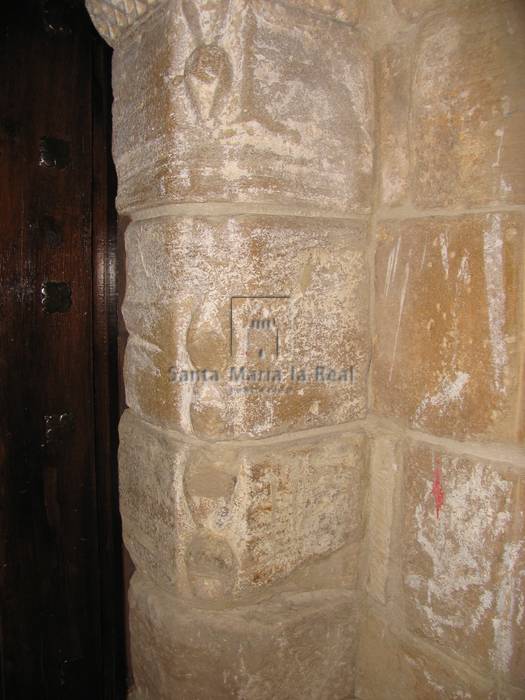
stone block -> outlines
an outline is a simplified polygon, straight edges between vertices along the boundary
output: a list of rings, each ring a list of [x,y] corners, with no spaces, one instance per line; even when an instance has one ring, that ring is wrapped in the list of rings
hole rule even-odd
[[[427,10],[438,10],[409,30],[397,33],[394,42],[379,51],[377,62],[377,92],[378,112],[377,145],[381,203],[387,206],[397,206],[409,201],[423,209],[446,207],[458,208],[503,203],[522,204],[525,200],[525,129],[521,115],[525,107],[525,88],[520,77],[525,72],[525,6],[518,0],[496,3],[477,0],[453,0],[446,2],[431,0],[395,0],[401,15],[409,19],[421,18]]]
[[[246,436],[258,437],[354,420],[365,416],[368,361],[368,282],[364,225],[336,220],[256,216],[228,218],[159,218],[131,224],[127,232],[127,289],[122,310],[130,336],[124,368],[127,404],[149,422],[202,436],[225,439]]]
[[[179,571],[184,571],[185,543],[192,524],[191,515],[185,501],[182,480],[189,447],[136,418],[130,411],[126,411],[121,418],[119,429],[119,503],[122,522],[124,542],[135,566],[140,570],[145,571],[162,586],[177,586],[179,590],[184,586]]]
[[[388,624],[381,618],[381,610],[374,613],[368,612],[361,628],[356,673],[356,696],[361,700],[500,700],[510,700],[510,695],[498,694],[493,679],[479,675],[467,666],[448,656],[432,645],[419,643],[406,635],[392,632]]]
[[[362,577],[362,562],[365,555],[363,542],[362,538],[354,539],[350,538],[350,542],[330,553],[319,557],[313,557],[293,571],[285,578],[274,584],[272,588],[279,591],[294,592],[302,592],[319,590],[329,586],[333,588],[343,588],[347,590],[358,590]]]
[[[456,217],[427,218],[384,222],[379,228],[376,261],[376,331],[374,373],[374,407],[379,413],[404,419],[412,426],[435,434],[463,438],[491,438],[515,441],[522,440],[520,384],[520,350],[523,345],[523,308],[519,293],[523,280],[523,216],[516,212]]]
[[[407,202],[409,194],[410,158],[409,145],[409,121],[410,99],[412,84],[413,36],[408,34],[399,36],[394,43],[383,48],[378,52],[376,74],[377,114],[377,142],[379,190],[380,203],[386,206],[398,206]]]
[[[390,567],[392,531],[394,523],[395,500],[398,489],[400,470],[400,458],[398,454],[399,446],[393,437],[380,435],[373,438],[370,445],[370,482],[368,502],[368,528],[367,546],[368,566],[366,587],[369,594],[382,603],[386,602]]]
[[[134,575],[130,589],[130,616],[132,661],[138,696],[144,700],[204,700],[228,698],[245,698],[249,700],[343,700],[352,695],[354,658],[356,646],[357,608],[354,594],[344,591],[326,590],[315,593],[283,594],[259,604],[220,610],[199,610],[152,586],[145,577]]]
[[[282,578],[305,562],[317,559],[349,543],[360,543],[363,535],[363,501],[366,493],[364,472],[365,462],[364,437],[360,435],[334,434],[329,436],[306,439],[276,446],[243,450],[242,455],[245,476],[232,503],[231,539],[236,542],[240,565],[238,587],[245,588],[257,586]],[[358,569],[358,560],[354,559],[354,570]],[[358,548],[353,556],[360,556]]]
[[[414,60],[414,75],[412,88],[410,133],[412,170],[411,185],[414,202],[420,208],[451,207],[458,208],[503,203],[523,204],[525,200],[525,128],[522,116],[525,108],[525,5],[519,0],[495,3],[491,0],[477,0],[473,2],[451,3],[440,12],[432,15],[421,24]]]
[[[523,646],[525,631],[525,574],[524,565],[525,535],[522,493],[525,483],[511,466],[451,453],[429,445],[410,443],[405,456],[403,488],[403,527],[402,572],[407,623],[412,633],[439,644],[446,652],[463,658],[486,674],[498,674],[502,680],[515,685],[523,683]]]
[[[123,212],[174,202],[250,202],[328,211],[332,214],[370,211],[372,166],[372,56],[357,33],[347,25],[303,10],[267,0],[204,2],[186,1],[166,4],[125,35],[115,48],[113,68],[114,111],[113,126],[114,139],[113,152],[119,179],[118,208]],[[354,3],[316,2],[315,6],[352,16]]]
[[[502,567],[503,571],[497,601],[496,616],[493,622],[496,652],[491,654],[491,663],[509,682],[509,698],[517,699],[525,687],[525,498],[524,477],[522,476],[519,483],[513,520],[513,535],[504,547]]]
[[[111,46],[115,46],[121,37],[128,29],[162,4],[163,0],[85,0],[86,7],[98,32]]]
[[[477,0],[392,0],[396,9],[403,18],[410,21],[418,21],[426,14],[431,11],[447,9],[449,11],[454,8],[463,7],[467,7],[479,1]]]
[[[363,8],[364,0],[284,0],[285,3],[291,6],[328,16],[333,19],[354,25],[359,21]]]
[[[363,534],[363,504],[366,492],[365,469],[366,460],[365,439],[361,434],[338,433],[266,444],[248,445],[187,443],[146,423],[128,411],[122,417],[120,429],[120,502],[125,542],[137,569],[147,574],[161,586],[172,588],[180,594],[212,602],[254,594],[263,587],[295,574],[294,584],[309,586],[305,579],[308,573],[320,587],[330,581],[333,574],[355,583]],[[339,562],[322,560],[343,549],[345,553]],[[300,570],[303,566],[310,567],[303,577]]]

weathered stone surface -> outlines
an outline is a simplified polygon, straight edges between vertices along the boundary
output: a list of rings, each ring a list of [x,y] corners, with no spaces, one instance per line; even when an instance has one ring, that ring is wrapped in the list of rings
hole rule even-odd
[[[479,0],[393,0],[393,4],[402,17],[410,21],[415,21],[419,20],[426,14],[431,11],[440,10],[449,12],[454,9],[463,8],[479,4]]]
[[[368,531],[367,544],[368,566],[366,587],[368,592],[380,602],[386,603],[391,549],[391,544],[395,502],[400,462],[399,458],[397,441],[391,437],[383,436],[377,436],[371,440],[370,455],[370,485],[368,503]]]
[[[114,156],[119,178],[118,207],[122,212],[168,202],[261,202],[346,213],[368,211],[371,189],[372,157],[372,131],[371,57],[357,33],[344,24],[268,0],[232,0],[228,2],[173,2],[153,14],[116,47],[113,70],[114,108]]]
[[[184,537],[191,527],[191,517],[189,512],[185,513],[182,480],[184,461],[189,450],[186,444],[176,442],[168,436],[138,420],[129,410],[122,415],[119,430],[120,434],[119,455],[119,502],[122,519],[124,541],[136,567],[147,572],[149,576],[162,585],[181,585],[176,576],[179,569],[184,570]]]
[[[518,440],[523,429],[520,423],[519,368],[523,334],[520,288],[522,284],[523,220],[521,214],[493,214],[391,221],[380,226],[376,265],[376,328],[374,381],[376,410],[382,414],[407,419],[410,425],[438,434],[463,438],[476,436]]]
[[[343,700],[352,694],[357,625],[355,594],[343,591],[326,590],[315,593],[283,594],[259,605],[232,608],[220,611],[198,610],[149,584],[146,578],[134,575],[130,591],[130,615],[133,668],[138,697],[142,700],[204,700],[228,698],[245,698],[251,700],[272,700],[279,698],[290,700]]]
[[[241,478],[238,493],[232,504],[231,536],[236,540],[240,563],[239,588],[261,585],[284,576],[304,562],[334,551],[348,542],[360,542],[362,538],[363,499],[365,494],[363,469],[365,465],[363,436],[335,434],[324,438],[316,438],[254,451],[246,450],[242,455],[246,471],[245,484]]]
[[[525,479],[522,474],[519,483],[519,489],[516,495],[516,506],[513,513],[512,536],[505,543],[503,550],[502,573],[498,590],[496,613],[492,622],[493,626],[496,650],[491,652],[491,663],[513,687],[508,690],[509,699],[517,699],[525,687],[525,487]]]
[[[377,65],[378,117],[377,125],[380,196],[383,205],[394,206],[410,201],[420,208],[463,207],[501,203],[523,203],[525,199],[525,130],[521,117],[525,104],[525,87],[520,77],[525,72],[525,6],[518,0],[510,0],[496,3],[477,0],[454,0],[445,3],[432,0],[397,0],[396,5],[403,16],[413,20],[431,9],[439,9],[409,31],[398,33],[389,45],[379,52]]]
[[[127,30],[150,12],[163,4],[164,0],[85,0],[85,4],[98,31],[101,35],[111,46],[115,46],[120,38]]]
[[[211,601],[240,596],[288,576],[304,564],[311,563],[310,575],[316,576],[315,561],[348,545],[357,545],[345,554],[346,560],[338,565],[357,572],[363,529],[363,503],[365,491],[365,448],[363,435],[335,433],[320,437],[251,446],[187,444],[145,423],[128,411],[123,416],[120,429],[120,503],[126,544],[137,568],[162,585],[172,587],[180,593]],[[343,574],[350,580],[350,572]]]
[[[357,23],[361,15],[363,7],[364,0],[283,0],[286,4],[296,7],[300,9],[307,10],[326,15],[332,18],[340,21],[347,22],[353,25]]]
[[[262,436],[363,418],[366,408],[366,380],[368,361],[367,269],[364,225],[316,219],[268,217],[239,217],[235,218],[160,218],[132,224],[127,232],[127,289],[122,311],[130,334],[124,369],[128,405],[151,422],[198,435],[218,437]],[[199,370],[198,380],[188,380],[190,370]],[[216,380],[209,374],[213,369],[219,373]],[[203,380],[202,370],[208,370],[208,380]]]
[[[440,644],[449,652],[464,658],[487,673],[499,673],[503,679],[516,685],[524,680],[522,661],[524,635],[525,581],[524,559],[525,535],[523,505],[518,500],[525,485],[506,464],[493,464],[474,458],[455,455],[427,445],[411,443],[407,450],[404,468],[403,580],[408,627],[416,634]]]
[[[510,700],[511,696],[503,693],[498,694],[491,679],[476,674],[467,666],[448,656],[432,645],[416,643],[414,639],[394,634],[377,613],[368,612],[361,630],[356,671],[356,696],[361,700],[499,700]]]
[[[517,0],[384,0],[288,0],[87,0],[100,31],[114,44],[114,150],[119,176],[119,209],[150,219],[132,224],[127,233],[128,285],[123,312],[130,335],[124,372],[129,410],[121,423],[120,481],[124,539],[138,569],[131,586],[131,637],[137,700],[213,699],[408,700],[518,700],[525,686],[525,483],[519,466],[456,454],[388,435],[375,437],[369,450],[364,435],[335,429],[293,438],[275,435],[361,419],[366,415],[368,336],[366,225],[330,218],[370,213],[373,146],[377,154],[379,219],[387,207],[449,210],[446,217],[380,223],[376,267],[374,410],[414,428],[447,437],[518,442],[523,439],[523,216],[515,212],[451,216],[460,208],[522,204],[525,199],[525,5]],[[354,656],[363,602],[352,593],[364,583],[373,609],[361,626],[358,687],[354,689]],[[377,121],[373,106],[371,45],[376,48]],[[227,211],[271,211],[274,216],[220,216]],[[200,203],[206,203],[208,217],[190,217]],[[309,218],[281,216],[285,212],[309,214]]]
[[[98,31],[111,46],[115,46],[121,37],[133,25],[163,4],[166,0],[86,0],[86,6]],[[337,20],[354,24],[358,21],[362,8],[363,0],[274,0],[290,6],[322,14]],[[199,9],[210,12],[201,1],[193,10],[195,13]]]
[[[412,74],[413,46],[414,41],[411,35],[398,37],[395,43],[385,47],[378,52],[376,76],[377,104],[377,149],[379,165],[378,171],[380,198],[380,202],[387,206],[399,206],[408,200],[408,185],[410,169],[409,134],[409,117]]]
[[[412,152],[411,186],[415,205],[425,208],[479,205],[505,202],[522,204],[525,200],[525,130],[522,116],[525,105],[525,85],[522,78],[525,71],[525,5],[519,0],[495,3],[491,0],[478,0],[472,3],[461,3],[429,17],[421,26],[414,62],[415,69],[412,89],[410,137]]]
[[[365,37],[367,42],[370,46],[374,47],[375,59],[379,56],[380,51],[395,38],[397,41],[399,35],[405,31],[411,29],[410,24],[400,14],[394,6],[393,0],[376,0],[365,2],[359,23],[359,31]],[[375,121],[377,130],[378,123],[377,112]],[[377,60],[375,62],[377,68]]]
[[[364,553],[363,539],[355,539],[331,553],[323,556],[310,559],[292,572],[284,579],[273,585],[276,590],[281,591],[303,592],[323,589],[328,585],[332,588],[342,588],[346,590],[358,590],[362,576],[362,564]]]
[[[418,19],[427,12],[447,3],[442,0],[393,0],[393,3],[397,11],[406,19],[411,20]]]

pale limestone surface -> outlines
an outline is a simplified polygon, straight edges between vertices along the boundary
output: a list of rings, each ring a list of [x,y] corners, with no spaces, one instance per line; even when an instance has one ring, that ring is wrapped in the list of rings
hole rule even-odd
[[[479,675],[467,666],[447,656],[431,645],[423,645],[408,636],[394,633],[378,611],[372,609],[367,612],[360,636],[357,665],[356,696],[361,700],[503,700],[517,700],[518,695],[512,695],[507,688],[500,694],[492,681]]]
[[[525,519],[523,479],[525,461],[511,465],[502,461],[465,456],[445,449],[411,440],[403,446],[394,434],[375,439],[371,488],[372,498],[379,499],[374,474],[384,473],[389,463],[395,474],[391,488],[383,487],[382,499],[391,525],[390,537],[386,544],[379,535],[387,532],[375,506],[371,504],[368,544],[370,563],[382,553],[386,562],[381,570],[376,567],[372,587],[368,581],[368,611],[361,620],[356,695],[361,700],[460,698],[517,700],[522,697],[524,684],[525,611]],[[443,498],[437,515],[436,496],[440,488]],[[386,579],[387,586],[377,595],[378,585]]]
[[[307,10],[329,16],[330,18],[355,25],[359,20],[362,14],[364,4],[364,0],[283,0],[284,3],[302,10]]]
[[[85,0],[85,4],[98,31],[101,35],[111,46],[115,45],[123,34],[142,19],[146,18],[149,13],[167,0]]]
[[[188,444],[140,420],[129,411],[124,414],[120,428],[120,503],[126,544],[137,567],[164,587],[168,586],[183,595],[224,603],[225,599],[243,596],[284,578],[306,563],[315,561],[350,544],[357,545],[348,563],[356,573],[359,565],[359,546],[363,533],[363,504],[366,490],[364,440],[362,435],[333,433],[320,438],[285,441],[277,445],[235,446],[234,442],[217,445]]]
[[[420,29],[413,88],[411,136],[413,151],[412,187],[415,201],[421,207],[476,205],[504,202],[524,204],[525,200],[525,142],[521,114],[525,104],[525,86],[523,80],[525,69],[525,5],[520,2],[498,3],[484,1],[474,3],[470,10],[431,17]]]
[[[525,484],[509,466],[461,456],[424,445],[410,444],[406,453],[403,488],[403,555],[402,572],[408,629],[441,645],[444,651],[461,656],[488,674],[500,673],[516,685],[524,682],[525,678],[519,657],[520,641],[525,633],[525,591],[523,587],[525,546],[525,534],[522,492]],[[443,493],[443,505],[436,510],[436,474]]]
[[[119,177],[118,208],[136,218],[127,231],[127,289],[123,312],[130,335],[124,369],[128,410],[121,424],[120,482],[124,537],[137,569],[131,588],[131,639],[137,700],[217,698],[343,700],[522,700],[525,683],[525,502],[523,436],[523,205],[525,193],[524,121],[525,4],[519,0],[231,0],[87,0],[98,29],[114,46],[114,151]],[[273,366],[354,365],[352,384],[294,386],[285,394],[229,393],[227,382],[176,383],[173,371],[248,364],[259,370],[270,360]],[[367,388],[370,328],[374,329],[373,383]],[[243,299],[264,294],[288,299]]]
[[[427,13],[443,10],[449,12],[459,8],[468,8],[470,5],[474,10],[477,2],[479,6],[479,0],[393,0],[393,5],[402,17],[410,21],[419,20],[423,18]]]
[[[516,213],[493,213],[456,217],[415,219],[383,222],[379,227],[376,260],[376,339],[374,373],[375,410],[382,414],[403,418],[412,426],[440,435],[463,438],[469,437],[520,440],[523,428],[520,418],[520,354],[523,347],[523,317],[521,300],[523,241],[523,215]]]
[[[398,36],[380,54],[377,74],[378,96],[378,153],[382,202],[390,206],[410,200],[421,209],[449,207],[456,208],[503,203],[523,204],[525,200],[525,144],[522,115],[525,104],[525,86],[522,79],[525,69],[525,5],[519,0],[495,2],[478,1],[447,4],[414,27]]]
[[[198,10],[192,2],[171,3],[160,12],[154,13],[114,53],[114,155],[119,179],[118,208],[124,211],[171,202],[255,202],[343,213],[368,212],[372,170],[372,60],[360,36],[348,26],[268,0],[204,3]]]
[[[393,0],[393,3],[400,15],[409,20],[417,19],[429,11],[438,8],[444,4],[442,0]]]
[[[370,611],[361,628],[356,694],[361,700],[462,698],[518,700],[525,689],[525,587],[523,367],[524,344],[523,210],[525,192],[523,107],[524,103],[525,7],[521,2],[394,0],[397,17],[389,0],[378,1],[391,21],[392,31],[371,12],[375,28],[381,28],[376,43],[377,152],[377,185],[373,374],[373,411],[390,419],[371,423],[373,441],[367,550],[369,554],[367,588]],[[408,432],[410,439],[403,456],[401,447]],[[435,497],[444,497],[438,516]],[[418,442],[425,437],[434,447]]]
[[[345,700],[353,683],[353,671],[357,637],[357,602],[355,594],[345,591],[323,590],[314,593],[284,594],[254,606],[239,607],[219,612],[188,607],[186,603],[151,585],[145,577],[135,574],[130,587],[130,612],[132,651],[137,697],[143,700],[218,700],[224,698],[249,698],[253,700],[273,700],[280,697],[289,700]]]
[[[86,6],[98,31],[109,44],[114,47],[123,39],[128,31],[142,20],[147,19],[148,15],[168,0],[86,0]],[[335,20],[348,23],[353,25],[358,22],[362,12],[364,0],[272,0],[283,4],[323,15]],[[171,0],[188,6],[188,12],[200,13],[220,4],[223,0]]]
[[[260,216],[219,218],[162,218],[133,223],[128,229],[126,239],[128,285],[122,311],[130,334],[124,369],[127,405],[151,422],[201,436],[220,438],[247,436],[261,437],[286,431],[339,423],[365,416],[366,386],[369,356],[367,268],[364,224],[333,220]],[[182,370],[218,370],[219,381],[180,381]],[[237,380],[240,368],[271,373],[260,376],[261,381]],[[267,329],[252,329],[253,322],[265,318],[276,323]],[[317,366],[337,372],[330,380],[327,373],[317,374]],[[306,381],[298,380],[300,368],[305,370]],[[292,378],[292,367],[297,370],[297,379]],[[283,381],[274,381],[279,370]],[[349,370],[345,379],[342,370]]]
[[[389,583],[389,575],[394,523],[396,484],[399,478],[400,464],[399,446],[396,440],[389,436],[378,435],[370,440],[368,465],[370,476],[368,511],[367,571],[366,584],[367,592],[381,603],[387,603],[387,590]]]
[[[376,84],[377,106],[377,136],[380,147],[378,153],[378,163],[379,195],[382,205],[395,206],[408,202],[408,184],[410,159],[408,125],[410,105],[410,96],[412,72],[412,54],[410,50],[413,39],[413,32],[400,40],[381,49],[377,56]]]

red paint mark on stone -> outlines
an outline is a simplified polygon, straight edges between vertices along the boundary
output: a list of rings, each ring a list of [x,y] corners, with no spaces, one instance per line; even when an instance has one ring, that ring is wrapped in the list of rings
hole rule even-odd
[[[444,501],[444,492],[441,483],[441,471],[439,466],[436,466],[434,470],[434,480],[432,488],[432,493],[434,497],[436,512],[436,517],[439,518],[439,512],[443,505]]]

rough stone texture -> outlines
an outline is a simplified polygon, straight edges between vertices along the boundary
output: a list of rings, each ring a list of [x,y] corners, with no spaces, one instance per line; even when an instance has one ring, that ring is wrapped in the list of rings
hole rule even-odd
[[[130,613],[133,667],[137,686],[136,697],[145,700],[218,700],[225,698],[249,698],[253,700],[273,700],[280,697],[289,700],[344,700],[351,694],[353,685],[353,661],[356,646],[357,610],[355,595],[349,592],[325,590],[314,593],[285,594],[258,605],[219,611],[199,610],[150,585],[145,578],[135,575],[130,588]]]
[[[525,201],[525,4],[517,0],[150,0],[87,0],[96,25],[114,46],[114,151],[119,177],[118,207],[138,219],[127,231],[128,283],[123,312],[130,335],[124,368],[128,410],[121,424],[120,480],[124,538],[138,569],[131,587],[131,635],[137,700],[240,698],[247,700],[348,700],[518,700],[525,686],[525,468],[517,442],[523,441],[523,214],[503,210]],[[349,431],[333,425],[366,417],[369,351],[366,231],[374,197],[378,206],[371,223],[378,240],[375,273],[373,410],[389,420],[373,417]],[[407,439],[406,426],[439,436],[417,444]],[[263,374],[229,382],[230,366]],[[310,381],[317,365],[336,370],[335,378]],[[290,381],[290,366],[308,371],[310,382]],[[359,682],[354,689],[354,653],[360,635]],[[484,441],[462,450],[448,438]],[[264,369],[281,372],[283,381],[263,381]],[[468,207],[491,210],[459,216]],[[488,439],[515,443],[490,447]],[[350,382],[338,373],[351,368]],[[356,597],[363,586],[370,600]]]
[[[512,445],[489,446],[488,441],[524,444],[523,366],[524,346],[523,214],[508,208],[525,202],[525,84],[525,5],[518,0],[393,0],[397,15],[388,0],[378,1],[389,21],[382,21],[379,9],[360,22],[376,46],[377,225],[372,392],[373,410],[402,430],[407,427],[447,438],[481,442],[464,450],[485,457],[464,457],[458,443],[433,438],[442,448],[410,444],[403,459],[391,436],[374,437],[371,461],[368,539],[367,590],[374,613],[362,623],[356,694],[361,700],[411,700],[449,698],[516,700],[525,696],[525,502],[523,453]],[[483,207],[493,211],[482,214],[467,210]],[[392,465],[402,465],[396,479]]]
[[[398,478],[399,466],[398,448],[396,440],[389,436],[383,436],[379,435],[371,440],[370,473],[370,484],[368,504],[368,536],[367,547],[368,553],[367,592],[381,603],[385,603],[387,598],[387,590],[390,562],[392,532],[394,515],[394,500]]]
[[[401,34],[379,55],[377,75],[379,108],[378,127],[378,149],[382,203],[389,206],[401,203],[410,195],[413,204],[424,209],[447,207],[456,208],[503,203],[523,204],[525,200],[525,138],[522,116],[525,105],[525,86],[522,79],[525,69],[525,5],[519,0],[489,1],[477,0],[473,2],[434,3],[442,8],[420,23],[414,30]],[[427,3],[399,2],[407,6],[417,5],[418,10]]]
[[[117,45],[121,38],[132,26],[145,19],[147,15],[169,0],[86,0],[86,6],[99,33],[113,47]],[[362,12],[363,0],[274,0],[283,4],[324,15],[336,20],[349,23],[353,25],[357,23]],[[210,11],[212,4],[217,4],[225,0],[208,0],[208,7],[201,0],[197,2],[185,0],[189,7],[188,11],[193,13]],[[174,0],[184,5],[184,0]]]
[[[394,6],[403,18],[410,21],[419,20],[424,17],[427,13],[438,10],[450,12],[459,8],[462,9],[470,7],[475,11],[476,5],[479,5],[479,0],[393,0]]]
[[[356,676],[356,696],[361,700],[509,700],[515,696],[504,692],[498,693],[492,680],[480,676],[464,665],[442,653],[439,649],[427,644],[423,645],[406,636],[394,634],[380,617],[380,613],[369,611],[360,636]]]
[[[296,7],[303,10],[307,10],[329,16],[334,19],[354,25],[359,21],[363,8],[364,0],[282,0],[285,4]]]
[[[456,455],[423,444],[409,444],[404,465],[403,504],[403,557],[402,568],[408,629],[439,644],[448,652],[464,658],[488,674],[495,672],[514,685],[524,684],[523,647],[525,632],[525,574],[524,479],[520,480],[508,465],[491,463],[478,459]],[[439,507],[438,492],[444,495]]]
[[[119,178],[118,208],[123,211],[170,202],[259,202],[344,213],[369,211],[372,167],[372,59],[360,38],[349,26],[267,0],[233,0],[229,2],[188,3],[170,3],[165,11],[154,13],[115,51],[113,75],[114,101],[114,155]]]
[[[84,0],[94,24],[100,34],[111,46],[115,46],[122,34],[150,12],[161,5],[166,0]]]
[[[525,71],[525,5],[521,2],[498,2],[478,0],[468,10],[442,13],[431,17],[421,26],[416,57],[412,99],[411,141],[413,150],[412,190],[416,205],[429,208],[445,206],[476,205],[504,202],[521,203],[525,202],[525,139],[522,116],[525,105],[525,85],[522,78]]]
[[[522,284],[523,218],[521,214],[496,213],[484,215],[418,219],[386,222],[380,226],[376,263],[376,332],[374,381],[376,410],[382,414],[406,419],[410,425],[441,435],[519,440],[523,429],[520,418],[520,351],[523,346],[522,308],[519,289]]]
[[[393,0],[393,3],[397,11],[406,19],[412,21],[419,18],[429,11],[437,8],[447,3],[442,0]],[[458,0],[453,0],[454,2],[458,2]]]
[[[179,593],[210,601],[218,601],[247,594],[286,577],[304,564],[317,560],[347,545],[356,545],[346,555],[345,567],[351,566],[354,584],[359,563],[359,547],[363,534],[363,502],[366,494],[364,435],[334,433],[318,437],[267,444],[236,446],[232,442],[210,445],[185,443],[173,436],[145,423],[128,411],[123,416],[120,429],[120,503],[126,544],[137,568],[165,587],[170,586]],[[315,576],[315,567],[308,573]],[[350,571],[345,582],[350,583]]]
[[[409,121],[412,57],[411,46],[413,39],[408,37],[380,50],[377,57],[376,79],[377,101],[377,138],[379,146],[378,155],[380,166],[378,170],[380,201],[387,206],[395,206],[405,203],[408,197],[408,182],[410,162],[408,125]]]
[[[291,430],[344,422],[365,416],[368,357],[367,274],[364,225],[334,220],[270,217],[154,219],[130,225],[127,234],[127,287],[123,313],[131,337],[126,350],[125,373],[127,405],[151,422],[198,435],[225,438],[247,435],[259,437]],[[184,381],[184,370],[218,370],[219,381]],[[253,324],[266,319],[270,327],[252,328]],[[299,370],[304,368],[306,381],[299,381]],[[240,367],[245,367],[244,379],[238,381]],[[326,368],[316,377],[316,367]],[[297,370],[295,380],[291,375],[292,366]],[[250,369],[257,373],[249,380]]]
[[[519,481],[519,491],[517,497],[517,506],[514,516],[514,531],[512,541],[505,543],[503,555],[503,571],[502,581],[498,594],[498,611],[499,617],[494,621],[495,635],[501,642],[501,647],[504,648],[503,663],[500,663],[497,656],[492,656],[491,661],[499,668],[503,667],[502,671],[504,676],[510,678],[510,683],[522,692],[525,688],[525,524],[525,500],[524,475]],[[512,635],[512,643],[509,647],[510,635],[509,629]]]

